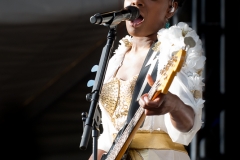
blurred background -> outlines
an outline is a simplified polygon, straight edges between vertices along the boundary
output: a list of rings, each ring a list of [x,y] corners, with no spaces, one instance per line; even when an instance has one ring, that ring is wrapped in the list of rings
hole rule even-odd
[[[0,153],[1,159],[7,160],[19,158],[35,160],[87,160],[93,149],[91,134],[86,150],[82,150],[79,148],[83,131],[83,118],[82,113],[89,112],[90,104],[86,99],[86,95],[92,91],[92,87],[87,87],[87,81],[95,79],[96,72],[91,72],[92,67],[99,64],[102,50],[106,43],[109,27],[91,24],[89,20],[91,16],[99,13],[123,9],[123,0],[14,0],[0,0],[0,140],[1,148]],[[178,10],[174,18],[170,20],[171,25],[181,21],[188,23],[190,27],[196,30],[203,42],[204,53],[207,58],[204,73],[205,86],[203,96],[206,101],[203,111],[203,126],[188,148],[192,160],[225,160],[230,153],[227,149],[229,140],[226,122],[226,102],[231,100],[228,95],[234,84],[227,73],[233,66],[231,53],[233,42],[229,35],[237,33],[225,25],[233,22],[226,18],[230,15],[227,9],[230,3],[224,0],[211,1],[203,0],[186,0],[182,8]],[[118,46],[118,42],[126,33],[124,21],[117,26],[117,35],[114,47]]]

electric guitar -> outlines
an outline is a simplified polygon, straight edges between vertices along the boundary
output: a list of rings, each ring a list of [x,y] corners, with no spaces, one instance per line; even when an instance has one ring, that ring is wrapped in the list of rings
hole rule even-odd
[[[118,134],[114,141],[114,142],[110,149],[107,153],[102,156],[101,160],[121,160],[124,155],[134,136],[137,131],[142,124],[146,116],[142,107],[139,107],[138,109],[129,123],[125,128],[122,133]],[[185,60],[186,52],[185,50],[181,49],[174,55],[171,58],[160,72],[161,76],[160,79],[156,80],[148,93],[150,99],[152,100],[156,98],[160,93],[167,94],[169,88],[175,76],[181,69],[183,65]]]

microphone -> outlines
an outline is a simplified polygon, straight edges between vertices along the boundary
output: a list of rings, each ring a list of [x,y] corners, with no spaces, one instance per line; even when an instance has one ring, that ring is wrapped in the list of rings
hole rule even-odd
[[[127,7],[121,10],[117,11],[108,12],[102,13],[97,13],[91,17],[90,18],[90,22],[93,24],[107,25],[112,23],[117,24],[123,21],[127,20],[132,21],[139,17],[140,14],[138,8],[133,6],[127,6]]]

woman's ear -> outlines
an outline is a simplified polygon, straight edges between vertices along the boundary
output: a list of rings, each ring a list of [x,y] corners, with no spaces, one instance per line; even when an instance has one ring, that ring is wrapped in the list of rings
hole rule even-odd
[[[174,12],[175,10],[175,8],[173,6],[170,11],[170,12]]]
[[[175,13],[178,7],[178,3],[173,1],[172,2],[171,6],[170,6],[168,11],[167,18],[171,18]]]

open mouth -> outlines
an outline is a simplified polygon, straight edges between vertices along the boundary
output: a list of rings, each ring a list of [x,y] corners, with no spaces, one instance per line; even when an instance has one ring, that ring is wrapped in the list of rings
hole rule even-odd
[[[139,16],[139,17],[132,21],[131,20],[133,27],[134,25],[134,27],[138,25],[144,21],[144,19],[142,15]]]

